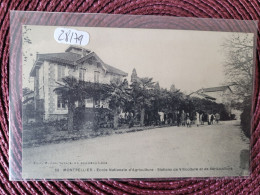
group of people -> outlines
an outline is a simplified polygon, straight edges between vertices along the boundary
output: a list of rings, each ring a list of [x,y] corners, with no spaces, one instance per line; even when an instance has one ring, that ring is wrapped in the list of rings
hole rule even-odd
[[[206,122],[208,125],[212,125],[218,123],[219,123],[220,118],[220,114],[218,113],[212,114],[214,113],[196,112],[192,115],[189,114],[191,113],[185,113],[183,109],[181,112],[177,111],[177,117],[176,115],[177,121],[177,126],[184,126],[191,127],[192,124],[194,124],[197,126],[204,125]]]
[[[144,117],[144,124],[145,126],[158,125],[165,125],[184,126],[191,127],[191,125],[194,125],[198,126],[206,124],[211,125],[219,123],[220,118],[220,114],[218,113],[209,113],[201,111],[191,112],[186,112],[183,110],[179,111],[177,111],[169,113],[166,113],[161,111],[155,114],[152,112],[147,112]],[[119,122],[118,120],[119,126],[120,126],[124,124],[128,124],[129,128],[133,127],[136,122],[136,124],[140,123],[141,118],[139,113],[135,114],[126,112],[126,113],[122,112],[119,116]]]

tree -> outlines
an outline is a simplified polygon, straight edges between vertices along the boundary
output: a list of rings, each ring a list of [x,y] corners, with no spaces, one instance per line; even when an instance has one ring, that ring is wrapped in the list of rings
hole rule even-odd
[[[109,108],[113,109],[114,121],[113,123],[114,129],[118,129],[118,117],[120,112],[129,102],[131,98],[129,91],[128,84],[128,82],[125,78],[124,81],[116,80],[113,82],[111,82],[110,86],[109,93],[105,95],[109,103]]]
[[[73,119],[74,119],[75,108],[75,104],[78,100],[78,102],[82,102],[86,99],[93,98],[93,108],[94,116],[93,127],[95,130],[98,129],[97,113],[95,111],[95,103],[97,100],[104,99],[108,94],[110,89],[109,85],[105,84],[89,82],[78,80],[74,77],[67,76],[62,79],[63,83],[58,83],[59,87],[55,88],[54,90],[59,96],[60,94],[63,100],[63,101],[67,102],[68,108],[68,128],[71,132],[72,131],[74,127],[74,123]]]
[[[29,93],[34,92],[32,90],[27,87],[26,87],[22,89],[23,95],[24,96]]]
[[[159,82],[156,82],[153,89],[150,92],[151,98],[150,96],[152,105],[146,109],[149,111],[148,114],[148,125],[155,124],[157,125],[159,121],[159,117],[158,112],[161,111],[161,88],[159,84]]]
[[[170,92],[174,92],[177,91],[177,90],[174,84],[173,83],[170,87]]]
[[[169,92],[170,99],[169,101],[170,107],[172,112],[179,110],[181,106],[182,102],[184,102],[184,94],[182,92],[181,93],[179,89],[175,89],[175,87],[173,91],[172,86]]]
[[[130,85],[132,90],[131,92],[134,103],[134,107],[138,110],[140,111],[140,126],[144,126],[145,110],[147,107],[151,106],[153,98],[153,93],[154,83],[152,80],[152,78],[144,77],[146,78],[139,78],[137,79]]]
[[[26,49],[27,50],[23,51],[23,59],[24,63],[27,63],[29,59],[30,62],[29,57],[30,59],[32,55],[33,57],[33,55],[29,46],[30,45],[32,44],[32,40],[30,38],[29,34],[31,30],[32,29],[27,26],[25,24],[23,27],[23,33],[22,31],[23,37],[23,45]]]
[[[240,33],[236,34],[232,34],[228,40],[223,44],[224,52],[225,50],[227,55],[225,64],[226,66],[225,73],[228,81],[232,83],[234,86],[233,92],[235,97],[238,102],[242,102],[242,106],[241,108],[243,111],[241,115],[241,122],[242,128],[246,136],[250,136],[250,125],[251,107],[251,103],[253,78],[254,62],[253,57],[254,53],[253,52],[254,47],[253,38],[250,34]]]
[[[30,95],[33,91],[30,89],[26,87],[22,89],[23,95],[23,117],[24,115],[23,120],[24,122],[28,123],[29,118],[34,118],[35,116],[35,107],[34,98],[31,96]]]
[[[239,33],[233,34],[227,39],[223,45],[223,48],[226,53],[225,73],[228,83],[234,86],[233,92],[237,100],[243,101],[252,95],[253,70],[254,69],[253,62],[253,37],[248,34],[242,33],[244,34]]]
[[[135,68],[134,68],[131,75],[131,81],[132,83],[137,81],[138,79],[137,73]]]
[[[29,102],[23,105],[23,121],[26,123],[28,123],[29,118],[34,118],[35,116],[35,109],[34,102]]]
[[[93,128],[94,130],[98,130],[99,126],[99,121],[98,123],[99,118],[99,114],[96,110],[96,102],[98,102],[101,100],[102,100],[106,99],[110,92],[111,87],[109,86],[111,85],[100,83],[94,82],[79,81],[80,89],[82,92],[83,96],[83,100],[86,99],[92,98],[93,100],[93,115],[94,113]]]
[[[57,94],[61,96],[62,100],[65,102],[67,102],[68,110],[68,129],[69,131],[73,131],[73,122],[75,109],[75,105],[76,101],[81,101],[83,98],[82,94],[82,90],[80,90],[80,86],[79,82],[76,78],[72,77],[66,77],[62,79],[63,83],[58,83],[59,85],[60,86],[54,89],[54,90]]]

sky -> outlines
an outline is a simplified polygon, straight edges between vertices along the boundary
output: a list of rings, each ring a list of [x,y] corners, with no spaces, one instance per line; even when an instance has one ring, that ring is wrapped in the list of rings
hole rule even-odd
[[[226,55],[222,46],[225,40],[229,38],[233,33],[227,32],[199,31],[158,29],[112,28],[90,27],[68,27],[73,29],[88,32],[90,37],[89,42],[84,48],[92,50],[106,63],[128,73],[128,79],[130,78],[133,68],[135,68],[139,77],[152,77],[154,82],[158,81],[161,87],[169,89],[172,84],[183,92],[190,93],[199,89],[209,87],[222,86],[225,80],[224,67]],[[32,29],[25,34],[32,40],[32,44],[23,43],[23,52],[28,59],[27,62],[23,62],[23,86],[33,88],[33,78],[29,78],[29,74],[35,60],[36,52],[41,53],[53,53],[64,52],[70,45],[56,42],[54,38],[54,32],[57,27],[53,26],[26,26]],[[30,56],[31,52],[34,55]]]

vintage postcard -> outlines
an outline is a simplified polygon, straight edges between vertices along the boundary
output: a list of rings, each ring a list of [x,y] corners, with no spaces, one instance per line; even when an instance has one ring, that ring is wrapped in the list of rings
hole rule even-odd
[[[22,178],[28,179],[145,178],[210,177],[237,176],[246,176],[250,174],[249,166],[251,115],[254,69],[254,33],[157,29],[123,28],[77,27],[24,25],[22,49],[23,55],[22,76],[23,99],[22,104],[23,139],[22,164]]]

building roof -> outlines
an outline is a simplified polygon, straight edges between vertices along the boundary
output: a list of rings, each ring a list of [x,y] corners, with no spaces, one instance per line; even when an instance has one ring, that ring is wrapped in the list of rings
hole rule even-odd
[[[195,92],[194,92],[190,94],[189,95],[189,96],[196,95],[203,98],[211,100],[216,100],[216,98],[210,96],[202,93],[200,93],[197,91]]]
[[[107,64],[105,64],[103,65],[107,68],[107,72],[109,72],[120,75],[125,76],[129,75],[123,71],[121,71],[121,70]]]
[[[201,90],[202,93],[206,92],[210,92],[225,91],[227,89],[229,89],[231,92],[231,90],[229,86],[221,86],[219,87],[204,88],[202,89]]]
[[[74,53],[70,52],[65,52],[61,53],[57,53],[43,54],[38,54],[38,58],[41,59],[47,60],[51,60],[67,64],[75,65],[75,61],[81,58],[81,55],[79,54]]]
[[[81,63],[82,63],[89,58],[94,56],[96,60],[100,62],[102,67],[105,71],[106,72],[123,76],[127,76],[128,74],[112,66],[105,63],[97,56],[95,52],[91,52],[90,50],[84,49],[80,47],[74,46],[68,46],[70,47],[66,49],[66,52],[58,53],[57,53],[37,54],[37,58],[30,73],[30,76],[35,76],[35,68],[41,66],[44,60],[51,61],[64,64],[73,66],[77,66]],[[75,53],[70,51],[73,50],[73,49],[79,51],[79,53]],[[81,48],[82,52],[80,52]]]
[[[81,46],[70,45],[65,51],[65,52],[69,52],[74,49],[74,50],[78,50],[79,52],[83,52],[90,53],[91,51],[87,49],[80,47]]]
[[[207,99],[216,100],[216,98],[210,96],[205,94],[199,93],[197,93],[201,96],[202,96]]]
[[[219,87],[203,88],[196,91],[190,94],[189,95],[189,96],[196,95],[203,98],[212,100],[216,100],[216,98],[211,96],[205,93],[209,93],[210,95],[210,92],[219,92],[227,90],[227,89],[231,91],[232,93],[232,91],[229,86],[219,86]]]

